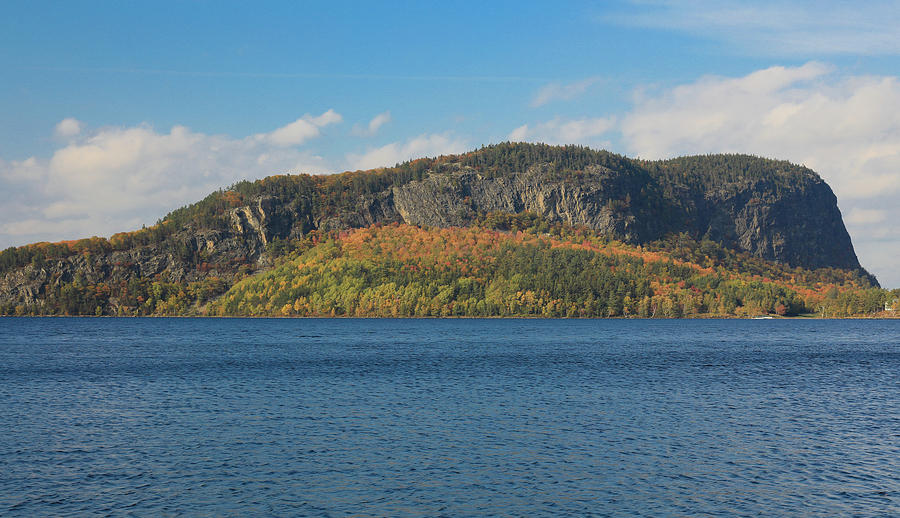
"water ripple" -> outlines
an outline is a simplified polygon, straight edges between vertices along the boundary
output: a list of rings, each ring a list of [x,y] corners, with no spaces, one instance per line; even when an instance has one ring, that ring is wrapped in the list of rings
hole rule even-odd
[[[706,321],[374,320],[0,319],[0,410],[4,433],[0,446],[0,516],[484,516],[669,516],[900,516],[900,321]]]

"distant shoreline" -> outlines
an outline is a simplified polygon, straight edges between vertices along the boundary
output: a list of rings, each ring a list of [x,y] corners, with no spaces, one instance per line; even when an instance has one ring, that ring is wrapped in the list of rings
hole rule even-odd
[[[0,315],[0,319],[41,318],[53,319],[58,318],[101,319],[267,319],[290,320],[352,320],[513,320],[622,320],[645,321],[660,321],[721,320],[873,320],[900,320],[900,315],[895,316],[878,314],[870,316],[834,317],[819,317],[806,315],[790,316],[771,316],[767,318],[728,316],[661,317],[657,318],[625,317],[550,317],[530,315],[512,316],[401,316],[391,317],[369,316],[287,316],[265,315],[256,316],[244,315],[136,315],[124,316],[104,315],[100,316],[92,315]]]

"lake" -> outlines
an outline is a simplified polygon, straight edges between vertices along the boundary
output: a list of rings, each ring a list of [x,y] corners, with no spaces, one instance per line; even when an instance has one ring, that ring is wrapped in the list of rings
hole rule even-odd
[[[1,318],[0,329],[0,516],[138,515],[143,516],[561,516],[765,515],[774,516],[900,516],[900,321],[802,320],[481,320]]]

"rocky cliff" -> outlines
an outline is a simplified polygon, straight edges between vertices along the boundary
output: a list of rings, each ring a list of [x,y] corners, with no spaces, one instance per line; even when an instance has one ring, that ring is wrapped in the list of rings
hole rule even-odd
[[[764,259],[793,266],[861,270],[831,189],[815,172],[788,163],[741,155],[687,157],[661,162],[644,162],[586,148],[517,144],[501,144],[463,155],[417,161],[382,170],[316,177],[306,175],[282,176],[241,184],[212,195],[198,204],[175,211],[149,233],[110,239],[83,249],[33,246],[3,251],[0,273],[0,304],[40,307],[51,297],[62,297],[60,289],[74,283],[79,286],[103,284],[112,291],[136,280],[173,284],[198,283],[214,277],[223,289],[249,272],[265,268],[284,245],[310,233],[393,222],[440,227],[469,225],[482,214],[533,212],[550,221],[589,227],[615,239],[636,244],[650,243],[673,233],[685,233],[697,239],[708,239]]]

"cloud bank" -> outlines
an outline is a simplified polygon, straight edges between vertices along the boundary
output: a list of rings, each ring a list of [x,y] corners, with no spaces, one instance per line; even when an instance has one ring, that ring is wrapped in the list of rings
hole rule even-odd
[[[804,164],[820,172],[844,200],[863,199],[896,193],[900,188],[900,84],[896,77],[843,77],[832,74],[829,67],[814,62],[799,68],[773,67],[736,79],[711,77],[652,96],[641,98],[623,122],[621,129],[628,150],[644,158],[657,158],[689,153],[722,152],[744,152],[787,159]]]

